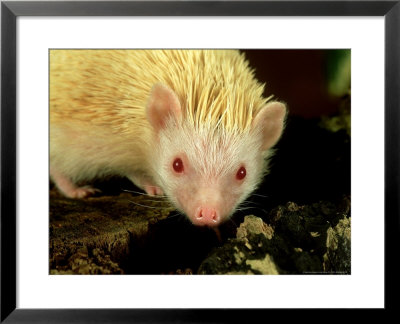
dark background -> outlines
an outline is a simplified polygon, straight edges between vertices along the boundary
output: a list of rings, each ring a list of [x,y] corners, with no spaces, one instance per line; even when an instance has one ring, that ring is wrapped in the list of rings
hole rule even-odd
[[[287,102],[291,116],[300,116],[306,118],[319,117],[324,114],[327,115],[338,113],[338,105],[341,98],[330,95],[327,88],[330,58],[333,52],[337,52],[337,50],[243,50],[252,67],[254,67],[257,79],[266,83],[266,95],[274,94],[277,99]]]

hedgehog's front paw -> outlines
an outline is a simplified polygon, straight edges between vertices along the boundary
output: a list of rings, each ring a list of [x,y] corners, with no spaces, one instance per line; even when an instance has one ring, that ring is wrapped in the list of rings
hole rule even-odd
[[[101,192],[100,190],[89,186],[85,186],[83,187],[78,187],[71,190],[67,193],[65,194],[70,198],[80,199],[85,198],[94,195],[97,193]]]
[[[139,173],[133,173],[127,177],[137,186],[143,189],[148,195],[152,196],[156,196],[156,195],[160,196],[164,194],[162,189],[158,186],[154,185],[154,181],[149,177],[143,174]]]
[[[143,187],[143,188],[146,192],[149,195],[154,196],[158,195],[159,196],[163,195],[163,192],[161,188],[160,187],[148,184],[145,184]]]

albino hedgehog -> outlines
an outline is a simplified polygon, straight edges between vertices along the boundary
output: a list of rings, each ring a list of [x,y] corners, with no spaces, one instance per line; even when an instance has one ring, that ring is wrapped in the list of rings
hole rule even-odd
[[[286,111],[285,104],[263,97],[264,85],[257,81],[243,54],[235,50],[50,50],[50,174],[58,189],[70,198],[82,198],[94,193],[97,189],[76,184],[96,178],[114,175],[126,177],[150,195],[164,195],[196,225],[215,226],[226,220],[257,186],[268,169],[268,159],[272,153],[271,148],[279,139],[283,130]]]

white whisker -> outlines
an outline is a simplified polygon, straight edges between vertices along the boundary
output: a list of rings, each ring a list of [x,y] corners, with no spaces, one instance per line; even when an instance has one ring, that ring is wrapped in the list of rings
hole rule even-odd
[[[171,207],[154,206],[150,206],[142,204],[136,202],[134,201],[130,200],[128,201],[138,206],[145,207],[145,208],[158,209],[170,209]]]
[[[130,193],[134,193],[142,196],[154,197],[165,198],[169,198],[165,195],[156,195],[158,196],[148,194],[144,192],[136,191],[133,190],[121,189],[122,191]]]
[[[265,198],[269,198],[269,196],[258,194],[253,193],[252,196],[255,196]]]

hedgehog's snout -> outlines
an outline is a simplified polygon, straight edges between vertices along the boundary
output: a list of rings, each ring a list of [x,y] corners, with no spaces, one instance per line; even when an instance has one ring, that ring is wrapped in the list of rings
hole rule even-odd
[[[220,225],[227,217],[229,207],[222,197],[220,191],[210,185],[205,188],[197,185],[192,188],[186,186],[177,191],[173,195],[176,199],[176,204],[179,209],[186,214],[189,219],[194,225],[199,226],[215,227]]]
[[[211,227],[219,225],[221,218],[220,219],[220,214],[217,210],[217,209],[212,207],[206,206],[201,206],[197,208],[193,222],[196,225],[202,225]]]

